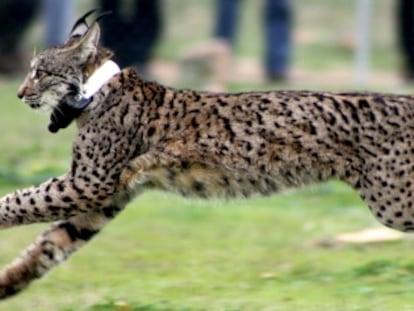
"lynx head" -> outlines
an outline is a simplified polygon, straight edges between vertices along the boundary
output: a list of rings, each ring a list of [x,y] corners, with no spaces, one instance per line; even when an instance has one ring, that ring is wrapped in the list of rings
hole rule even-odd
[[[80,100],[83,85],[88,78],[99,66],[112,57],[113,53],[99,45],[100,33],[100,29],[97,20],[104,15],[102,14],[90,25],[86,22],[86,18],[97,10],[92,10],[80,18],[74,25],[67,41],[62,45],[49,48],[34,56],[30,63],[30,69],[23,83],[18,90],[17,96],[32,108],[37,109],[55,110],[61,102],[65,102],[70,105]]]

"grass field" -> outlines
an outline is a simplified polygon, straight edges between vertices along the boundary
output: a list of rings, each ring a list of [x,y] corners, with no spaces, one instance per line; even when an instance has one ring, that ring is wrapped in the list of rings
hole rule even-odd
[[[131,311],[232,311],[337,310],[341,311],[390,310],[414,310],[414,262],[413,241],[410,237],[394,242],[355,245],[335,243],[335,236],[341,233],[378,225],[366,207],[353,190],[338,181],[286,192],[278,196],[226,203],[184,200],[178,197],[157,192],[148,193],[138,198],[112,223],[88,245],[16,298],[0,303],[0,310]],[[75,131],[73,127],[54,135],[47,133],[48,117],[33,112],[15,98],[18,81],[0,80],[0,141],[2,148],[0,155],[0,193],[4,194],[64,172],[70,160],[71,141]],[[299,16],[298,27],[312,31],[328,41],[335,35],[326,31],[328,27],[318,11],[326,4],[333,5],[327,22],[339,26],[347,26],[352,12],[348,1],[295,1]],[[352,65],[352,56],[329,44],[301,44],[295,51],[294,66],[328,70],[338,64],[345,67]],[[1,267],[8,263],[47,226],[34,225],[0,231]],[[187,24],[170,28],[157,54],[161,58],[172,60],[177,57],[181,46],[194,42],[208,33],[195,34]],[[395,51],[390,49],[390,31],[386,30],[383,37],[376,35],[373,58],[373,68],[390,70],[397,62]],[[181,0],[168,5],[171,12],[170,24],[179,17],[188,22],[189,10],[187,5],[196,1]],[[375,16],[376,23],[387,14],[391,2],[378,0],[375,5],[382,13]],[[238,54],[250,56],[258,51],[244,40],[240,45]],[[232,90],[276,87],[271,85],[231,85]],[[201,13],[212,1],[201,2],[197,5],[202,25],[209,25]],[[243,35],[256,40],[254,34],[256,25],[246,25]],[[320,59],[320,51],[328,51],[323,56],[324,62]],[[296,88],[309,88],[307,84],[294,86]],[[256,1],[246,1],[250,9]],[[349,90],[352,83],[343,87]]]

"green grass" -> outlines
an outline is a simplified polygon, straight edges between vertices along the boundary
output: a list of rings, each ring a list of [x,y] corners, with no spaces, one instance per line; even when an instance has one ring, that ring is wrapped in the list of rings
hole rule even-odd
[[[333,243],[336,234],[378,225],[366,207],[354,191],[342,183],[332,182],[285,192],[275,197],[225,203],[221,202],[188,201],[175,196],[152,191],[138,198],[93,241],[44,278],[36,282],[20,295],[0,304],[0,310],[131,311],[216,311],[352,310],[414,310],[414,256],[412,239],[386,243],[355,245]],[[51,176],[63,173],[69,165],[73,127],[54,135],[47,132],[48,117],[33,112],[16,99],[17,81],[0,80],[0,87],[0,140],[2,148],[0,155],[0,193],[5,194],[17,188],[37,183]],[[297,2],[295,8],[297,29],[313,30],[321,39],[295,47],[293,58],[295,66],[327,70],[337,65],[352,66],[352,55],[337,47],[335,39],[341,36],[341,31],[352,27],[353,7],[346,1],[309,0]],[[157,53],[160,58],[176,60],[182,48],[209,37],[211,0],[194,5],[195,1],[182,0],[166,4],[167,32]],[[396,52],[390,40],[391,1],[379,0],[374,2],[377,10],[374,22],[384,28],[374,34],[372,67],[387,70],[396,67]],[[42,224],[9,229],[0,232],[0,265],[4,266],[12,260],[48,226]],[[237,52],[242,56],[257,56],[260,51],[259,25],[251,18],[256,6],[256,0],[247,2],[244,14],[246,22],[242,27]],[[231,85],[231,91],[273,88],[275,85]],[[331,8],[329,16],[319,14],[326,5]],[[294,88],[307,88],[307,85],[293,85]]]

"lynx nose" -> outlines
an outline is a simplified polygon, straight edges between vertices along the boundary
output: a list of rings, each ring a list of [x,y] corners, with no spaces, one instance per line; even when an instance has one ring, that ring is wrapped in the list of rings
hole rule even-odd
[[[17,92],[17,97],[20,99],[22,99],[24,96],[27,88],[24,84],[20,86]]]

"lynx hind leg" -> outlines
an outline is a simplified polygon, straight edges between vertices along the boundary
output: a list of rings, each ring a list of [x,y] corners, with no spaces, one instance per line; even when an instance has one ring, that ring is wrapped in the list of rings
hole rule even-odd
[[[371,211],[378,221],[387,226],[394,229],[405,232],[410,232],[414,231],[414,187],[413,174],[409,174],[401,169],[399,172],[395,172],[391,169],[384,168],[384,170],[373,171],[360,181],[361,187],[358,191],[363,199],[368,205]]]
[[[0,299],[5,299],[15,294],[24,289],[34,280],[41,277],[54,267],[64,260],[72,253],[88,242],[94,236],[121,210],[123,206],[108,206],[97,212],[78,215],[66,221],[62,221],[55,224],[49,229],[42,233],[34,243],[27,248],[21,256],[17,258],[0,272]]]

